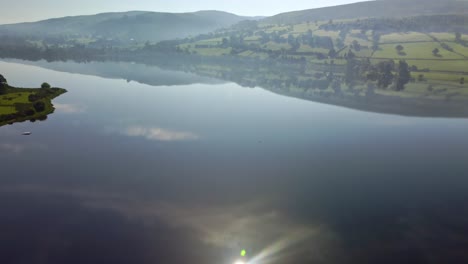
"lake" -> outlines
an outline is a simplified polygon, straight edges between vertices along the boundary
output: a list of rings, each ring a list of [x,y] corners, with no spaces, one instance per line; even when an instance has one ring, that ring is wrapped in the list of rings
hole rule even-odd
[[[0,263],[161,263],[230,264],[241,258],[240,251],[247,250],[245,260],[251,263],[460,263],[468,261],[468,121],[464,119],[410,117],[366,112],[278,95],[260,87],[250,88],[193,74],[131,64],[105,63],[102,71],[93,70],[93,64],[0,61],[0,71],[14,87],[38,87],[43,81],[67,89],[67,93],[54,100],[56,111],[44,122],[20,123],[0,128]],[[138,76],[127,76],[125,72],[138,72]],[[23,131],[32,131],[32,136],[22,136]]]

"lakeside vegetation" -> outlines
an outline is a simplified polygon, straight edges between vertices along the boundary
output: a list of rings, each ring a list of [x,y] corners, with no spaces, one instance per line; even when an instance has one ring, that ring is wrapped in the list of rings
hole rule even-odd
[[[66,92],[66,90],[61,88],[53,88],[47,83],[43,83],[40,88],[19,88],[8,85],[7,80],[0,74],[0,126],[11,124],[18,122],[29,121],[34,122],[37,120],[41,121],[47,119],[47,115],[53,113],[55,109],[51,101],[53,99]]]

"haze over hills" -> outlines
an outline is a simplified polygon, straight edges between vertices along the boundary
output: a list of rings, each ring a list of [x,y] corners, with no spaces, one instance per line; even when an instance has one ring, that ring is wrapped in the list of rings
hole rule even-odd
[[[139,11],[126,12],[57,18],[34,22],[5,25],[0,25],[0,35],[14,35],[39,38],[65,36],[69,39],[82,39],[83,43],[92,42],[98,39],[126,41],[134,40],[140,42],[148,41],[155,42],[195,36],[215,31],[217,29],[229,27],[243,20],[260,20],[261,17],[246,17],[220,11],[202,11],[190,13],[170,13]],[[265,24],[292,24],[310,21],[337,19],[347,19],[373,17],[401,17],[438,14],[466,14],[468,10],[468,0],[378,0],[344,5],[283,13],[270,17],[261,20]]]
[[[386,17],[402,17],[423,15],[444,14],[466,14],[468,11],[468,1],[461,0],[379,0],[377,1],[360,2],[351,4],[313,9],[305,10],[283,13],[264,19],[263,22],[269,24],[291,24],[309,21],[336,19],[347,19],[373,17],[379,18]]]
[[[105,13],[94,15],[67,17],[50,19],[37,22],[24,23],[5,25],[0,25],[0,34],[8,34],[34,36],[57,36],[61,35],[112,38],[123,40],[133,39],[139,41],[157,41],[180,38],[211,32],[217,29],[230,26],[244,20],[257,18],[244,17],[225,12],[217,11],[202,11],[190,13],[167,13],[136,11],[131,12],[113,13]]]
[[[109,79],[123,79],[129,82],[133,81],[154,86],[164,86],[187,85],[196,83],[201,84],[221,84],[226,82],[221,80],[199,75],[192,73],[161,68],[157,66],[125,62],[114,63],[116,62],[100,62],[80,63],[56,61],[54,62],[48,62],[43,60],[39,61],[11,60],[7,60],[10,62],[36,66],[43,68],[61,72],[76,73],[86,75],[98,76]]]

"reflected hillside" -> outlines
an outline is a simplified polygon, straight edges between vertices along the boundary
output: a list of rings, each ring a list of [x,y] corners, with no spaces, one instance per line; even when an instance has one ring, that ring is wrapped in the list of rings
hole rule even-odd
[[[9,60],[6,61],[17,63],[36,66],[61,72],[78,73],[78,74],[91,75],[112,79],[123,79],[129,81],[127,82],[133,81],[154,86],[163,86],[184,85],[196,83],[213,84],[223,83],[223,81],[206,76],[202,76],[189,72],[185,72],[167,69],[163,69],[154,65],[149,65],[126,62],[112,62],[108,61],[98,62],[97,61],[84,63],[56,61],[51,62],[41,61]]]
[[[397,90],[398,74],[393,74],[388,87],[384,88],[379,85],[380,80],[364,80],[352,77],[359,69],[365,65],[349,62],[346,66],[332,63],[309,65],[300,62],[300,59],[291,58],[275,64],[260,64],[236,61],[236,63],[208,64],[204,63],[179,66],[178,70],[190,71],[203,76],[207,76],[233,82],[245,87],[259,87],[281,95],[361,110],[365,111],[410,116],[433,117],[468,117],[468,105],[467,88],[462,84],[449,85],[445,83],[433,83],[423,79],[419,80],[411,78],[405,86],[404,90]],[[397,64],[388,65],[397,71],[402,66]]]
[[[445,84],[439,85],[422,80],[411,79],[403,91],[397,91],[395,87],[381,88],[376,81],[356,79],[352,77],[354,69],[365,66],[355,64],[351,69],[349,64],[345,65],[330,63],[308,65],[299,59],[287,58],[275,63],[266,63],[258,60],[225,58],[206,58],[178,55],[171,59],[163,58],[140,59],[141,63],[121,62],[102,62],[80,63],[72,62],[16,61],[14,62],[28,64],[59,71],[136,81],[142,83],[155,86],[189,84],[197,83],[216,84],[224,82],[234,82],[244,87],[259,87],[281,95],[372,112],[425,117],[468,117],[468,99],[465,92],[468,88],[463,85],[453,85],[449,87]],[[399,64],[387,66],[398,68]]]

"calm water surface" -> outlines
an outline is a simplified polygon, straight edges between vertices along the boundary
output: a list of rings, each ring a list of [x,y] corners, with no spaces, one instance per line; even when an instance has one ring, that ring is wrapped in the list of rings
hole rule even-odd
[[[68,89],[68,93],[54,100],[57,110],[44,122],[14,124],[0,128],[0,263],[161,263],[230,264],[238,259],[240,250],[245,249],[249,263],[463,263],[468,261],[468,125],[467,119],[446,119],[416,118],[363,112],[280,96],[259,88],[251,88],[185,75],[183,84],[168,86],[147,85],[111,77],[106,78],[62,72],[56,64],[51,70],[15,62],[0,62],[0,71],[13,86],[36,87],[44,81]],[[182,78],[179,74],[165,73],[167,78]],[[23,131],[32,131],[31,137],[20,136]]]

